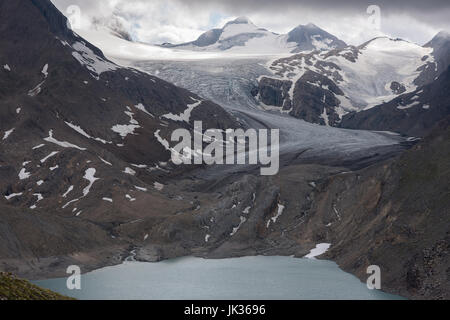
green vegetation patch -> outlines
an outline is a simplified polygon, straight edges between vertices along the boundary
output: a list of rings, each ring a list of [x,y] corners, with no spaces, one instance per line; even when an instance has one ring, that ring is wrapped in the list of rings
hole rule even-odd
[[[41,288],[33,284],[26,280],[20,279],[9,273],[0,272],[0,300],[75,300],[72,298],[70,298],[51,291],[50,290]]]

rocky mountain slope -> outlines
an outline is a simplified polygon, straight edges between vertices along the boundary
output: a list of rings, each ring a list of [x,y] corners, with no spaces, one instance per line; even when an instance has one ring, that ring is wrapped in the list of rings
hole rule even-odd
[[[200,51],[224,51],[236,53],[250,53],[266,55],[272,53],[284,53],[305,51],[318,50],[334,49],[346,47],[346,43],[341,40],[313,24],[300,25],[293,29],[288,34],[280,35],[258,27],[246,17],[240,17],[227,23],[223,28],[210,30],[201,35],[197,40],[191,42],[180,44],[164,44],[163,47]]]
[[[262,108],[277,109],[293,116],[307,121],[324,125],[339,126],[342,120],[347,114],[360,112],[390,101],[402,94],[411,94],[420,92],[421,87],[437,80],[440,74],[447,70],[450,53],[448,46],[450,41],[440,34],[424,47],[398,39],[377,38],[357,47],[351,46],[341,49],[298,54],[269,63],[269,69],[274,76],[264,76],[259,79],[258,87],[252,92]],[[409,124],[413,123],[416,119],[411,118]],[[430,108],[429,113],[435,112]],[[359,127],[355,125],[349,127]],[[359,128],[368,128],[363,126]]]
[[[385,290],[409,297],[424,299],[449,299],[450,295],[449,267],[450,263],[450,239],[449,235],[450,215],[450,186],[448,182],[450,177],[450,118],[448,117],[437,125],[430,135],[408,152],[394,160],[368,168],[359,172],[340,175],[329,180],[322,186],[316,205],[318,214],[314,219],[332,220],[330,229],[328,239],[334,245],[326,256],[336,261],[342,268],[358,275],[362,280],[367,279],[366,269],[368,265],[380,265],[382,272],[382,285]],[[337,220],[330,209],[335,208],[339,215]],[[324,215],[320,218],[321,207]]]
[[[66,18],[47,0],[21,0],[0,2],[0,151],[0,268],[23,273],[30,269],[44,268],[61,256],[75,261],[84,259],[94,265],[100,260],[121,261],[116,255],[126,251],[129,244],[126,236],[118,238],[115,228],[139,219],[141,215],[160,215],[182,207],[192,207],[188,200],[176,202],[159,191],[164,181],[162,175],[169,175],[183,169],[167,163],[171,155],[166,144],[167,134],[176,128],[191,128],[194,119],[203,121],[205,127],[220,128],[232,128],[241,125],[219,106],[185,90],[136,70],[121,67],[107,60],[99,50],[67,28]],[[183,114],[182,121],[170,120],[167,116]],[[90,251],[104,258],[90,258]]]
[[[433,49],[433,55],[435,58],[436,63],[437,61],[437,66],[438,72],[443,72],[450,64],[450,54],[449,56],[450,48],[450,33],[446,31],[440,31],[431,41],[424,45],[424,47],[431,48]]]

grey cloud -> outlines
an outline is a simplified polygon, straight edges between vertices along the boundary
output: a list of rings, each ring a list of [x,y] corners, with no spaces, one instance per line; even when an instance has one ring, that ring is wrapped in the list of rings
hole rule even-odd
[[[374,33],[368,32],[364,25],[364,21],[368,16],[366,12],[368,5],[376,5],[380,7],[382,20],[381,31],[391,36],[403,38],[420,43],[426,42],[436,33],[441,30],[450,31],[450,4],[448,0],[416,0],[406,1],[372,0],[368,1],[362,0],[317,0],[313,1],[297,0],[164,0],[52,0],[61,11],[71,4],[78,4],[84,12],[91,15],[106,15],[116,8],[127,8],[126,17],[141,28],[137,33],[143,41],[152,42],[171,41],[175,42],[194,40],[200,32],[210,28],[208,17],[214,14],[218,14],[226,18],[243,15],[248,16],[258,25],[279,33],[286,32],[299,24],[314,23],[352,44],[358,44],[369,39]],[[171,8],[166,13],[164,4]],[[160,3],[159,7],[155,8],[155,3]],[[144,28],[154,28],[151,30],[141,30]],[[155,23],[148,23],[152,19]],[[153,8],[147,11],[146,7]]]

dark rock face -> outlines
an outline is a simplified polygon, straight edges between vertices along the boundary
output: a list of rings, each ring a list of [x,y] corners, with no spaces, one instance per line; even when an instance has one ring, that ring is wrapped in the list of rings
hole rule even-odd
[[[265,77],[261,78],[257,89],[255,89],[260,95],[254,94],[259,101],[271,107],[277,107],[288,112],[292,116],[306,121],[323,125],[337,126],[340,122],[340,113],[341,101],[336,97],[345,95],[338,85],[343,79],[339,72],[341,68],[333,62],[318,60],[314,56],[320,52],[316,51],[311,53],[301,53],[288,57],[279,59],[273,62],[270,68],[277,77],[283,78],[288,74],[295,74],[297,66],[301,63],[305,69],[300,77],[293,82],[292,80],[280,80],[275,78]],[[354,60],[358,55],[358,49],[354,48],[347,48],[344,52],[341,48],[323,52],[323,57],[327,57],[330,55],[339,55],[350,61]],[[317,71],[308,70],[308,68],[312,68]]]
[[[299,80],[295,85],[293,109],[289,114],[293,116],[307,121],[313,123],[318,123],[324,125],[336,125],[340,120],[338,115],[335,110],[335,106],[339,106],[340,102],[334,95],[344,95],[342,91],[338,88],[334,82],[320,74],[308,70]]]
[[[365,169],[359,172],[340,175],[330,179],[319,195],[315,207],[321,212],[321,208],[334,208],[339,214],[339,218],[331,218],[325,209],[322,220],[332,219],[330,242],[335,244],[327,254],[328,258],[335,259],[341,267],[359,276],[362,281],[367,280],[366,268],[370,265],[378,265],[382,269],[382,289],[417,299],[449,299],[450,292],[448,268],[450,264],[450,240],[449,236],[450,202],[449,193],[450,135],[450,117],[441,122],[425,140],[397,159]]]
[[[406,90],[405,86],[399,82],[393,81],[391,84],[390,88],[394,94],[401,94],[405,92]]]
[[[438,74],[444,72],[450,65],[450,33],[443,31],[437,34],[431,41],[424,45],[424,47],[429,47],[434,49],[433,54],[435,59],[437,63],[437,70]]]
[[[213,44],[217,42],[219,39],[223,31],[222,29],[213,29],[203,34],[196,40],[191,43],[194,45],[200,47],[205,47]]]
[[[436,63],[429,62],[417,71],[421,72],[419,77],[415,81],[415,85],[422,86],[428,84],[434,81],[441,74],[446,71],[450,64],[450,33],[443,31],[437,34],[431,41],[424,45],[424,47],[433,48],[433,56]],[[428,59],[430,57],[424,57],[424,59]]]
[[[450,67],[434,82],[417,89],[415,92],[402,95],[387,103],[375,107],[368,110],[349,114],[344,117],[341,123],[342,128],[388,131],[392,131],[411,136],[422,137],[426,135],[436,123],[443,119],[450,114],[450,97],[448,91],[450,84]]]
[[[257,99],[266,105],[274,107],[278,107],[282,110],[289,112],[289,115],[302,119],[309,122],[334,126],[340,123],[340,119],[335,107],[340,105],[340,102],[335,95],[344,95],[340,88],[331,80],[327,77],[312,71],[306,71],[298,81],[294,84],[288,80],[280,80],[266,77],[262,77],[259,82],[259,87],[255,89],[254,96],[258,94]],[[292,85],[296,85],[293,91],[293,103],[291,100],[290,93]]]
[[[301,25],[295,28],[288,33],[288,42],[293,42],[297,43],[297,48],[293,52],[297,52],[315,50],[318,48],[314,45],[314,41],[320,42],[324,45],[329,48],[334,48],[338,49],[342,48],[347,47],[347,44],[343,41],[334,36],[313,24],[306,25]]]
[[[259,82],[259,86],[256,92],[259,92],[259,97],[262,102],[267,105],[279,107],[285,110],[289,110],[291,107],[291,102],[289,97],[288,92],[292,85],[292,82],[288,81],[285,81],[263,77]]]

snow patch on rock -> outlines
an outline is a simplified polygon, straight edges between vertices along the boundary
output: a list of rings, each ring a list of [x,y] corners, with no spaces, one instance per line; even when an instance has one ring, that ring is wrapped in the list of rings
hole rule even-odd
[[[43,139],[48,142],[53,143],[64,148],[74,148],[83,151],[87,150],[86,148],[82,148],[80,147],[65,141],[60,141],[56,140],[53,136],[53,130],[50,130],[49,133],[49,137]]]
[[[316,259],[316,257],[326,253],[331,246],[331,244],[327,243],[319,243],[321,244],[317,244],[315,248],[311,250],[309,254],[304,257],[305,258],[312,259]]]
[[[2,140],[5,140],[14,132],[15,128],[13,128],[5,132]]]
[[[164,118],[175,121],[183,121],[189,123],[192,111],[202,103],[202,101],[191,97],[192,100],[196,102],[187,105],[188,108],[182,113],[178,115],[175,115],[171,113],[161,116]]]

